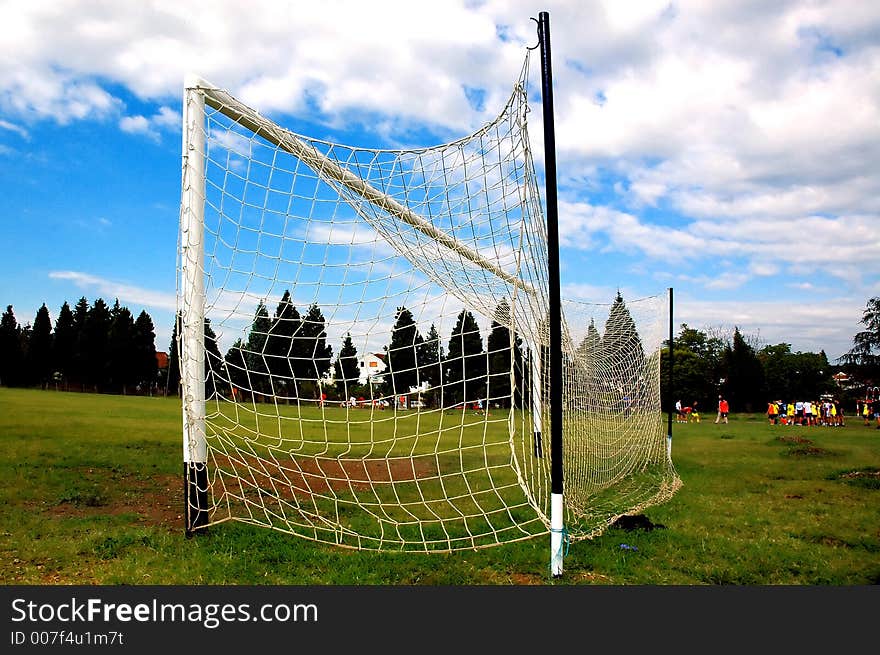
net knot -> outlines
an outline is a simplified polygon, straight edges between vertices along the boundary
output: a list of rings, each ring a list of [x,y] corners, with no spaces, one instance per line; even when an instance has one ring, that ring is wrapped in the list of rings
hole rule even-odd
[[[570,544],[570,535],[566,527],[563,527],[559,529],[555,529],[551,528],[551,533],[561,534],[562,538],[560,544],[560,550],[564,549],[561,556],[565,557],[568,555]]]

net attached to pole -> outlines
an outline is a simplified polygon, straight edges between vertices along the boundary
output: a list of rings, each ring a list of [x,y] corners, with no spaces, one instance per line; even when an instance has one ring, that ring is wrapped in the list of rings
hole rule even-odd
[[[356,148],[299,135],[278,126],[223,91],[203,83],[187,89],[186,103],[204,98],[205,115],[186,147],[204,161],[204,197],[184,201],[204,204],[204,233],[197,243],[186,235],[189,207],[182,206],[181,261],[195,261],[188,250],[200,248],[199,271],[204,284],[204,420],[184,401],[184,424],[203,424],[208,467],[208,525],[233,519],[351,548],[438,551],[478,548],[548,534],[550,453],[540,446],[547,418],[547,253],[544,222],[527,131],[528,59],[500,116],[468,137],[436,147],[402,150]],[[572,536],[591,536],[619,514],[669,496],[677,480],[670,462],[656,453],[665,438],[659,420],[658,346],[649,310],[632,323],[644,357],[619,365],[605,360],[626,356],[614,349],[584,352],[573,342],[566,355],[566,513]],[[565,305],[567,325],[586,329],[584,305]],[[199,370],[192,349],[181,347],[181,370]],[[192,304],[181,291],[179,305],[183,323],[193,324]],[[191,376],[182,375],[183,398],[199,395]],[[637,387],[631,375],[612,377],[622,368],[642,371]],[[625,411],[617,395],[628,392],[634,401]]]

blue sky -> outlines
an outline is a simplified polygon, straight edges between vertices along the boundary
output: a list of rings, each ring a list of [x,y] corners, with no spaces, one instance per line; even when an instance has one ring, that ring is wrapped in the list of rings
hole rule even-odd
[[[186,73],[195,72],[293,130],[312,136],[367,146],[425,146],[467,134],[499,112],[521,67],[525,47],[537,42],[531,17],[549,10],[553,48],[564,295],[609,303],[619,287],[627,299],[675,291],[675,321],[727,333],[736,326],[765,343],[789,342],[794,350],[827,352],[832,359],[849,349],[867,299],[880,294],[880,7],[864,2],[573,2],[315,3],[194,1],[129,3],[60,1],[43,3],[4,3],[0,15],[0,304],[11,304],[20,323],[30,322],[44,301],[54,321],[61,303],[100,297],[152,314],[160,350],[167,348],[175,303],[175,267],[180,191],[182,85]],[[543,158],[539,107],[534,108],[531,131],[537,159]],[[539,65],[532,63],[534,89]]]

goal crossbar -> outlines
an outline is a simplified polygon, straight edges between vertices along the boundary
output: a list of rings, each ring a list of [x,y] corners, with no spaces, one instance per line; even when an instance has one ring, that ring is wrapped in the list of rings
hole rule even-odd
[[[186,89],[196,90],[203,94],[206,105],[220,112],[265,140],[298,158],[323,176],[344,186],[377,207],[414,228],[443,246],[508,283],[534,296],[538,293],[533,286],[503,269],[436,227],[404,205],[371,185],[366,181],[344,168],[290,131],[280,127],[218,87],[196,76],[189,76],[186,82]]]

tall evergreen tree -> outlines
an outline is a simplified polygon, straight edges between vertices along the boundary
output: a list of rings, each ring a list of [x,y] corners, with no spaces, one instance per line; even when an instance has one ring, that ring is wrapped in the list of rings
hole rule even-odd
[[[155,328],[150,315],[143,309],[134,322],[134,379],[136,383],[151,393],[158,377],[158,364],[156,356],[155,339]]]
[[[55,323],[52,345],[52,356],[51,367],[53,371],[60,373],[63,381],[67,384],[73,371],[73,359],[76,346],[76,334],[73,314],[66,300],[61,307]]]
[[[385,376],[386,382],[390,386],[389,391],[396,396],[409,393],[410,389],[416,387],[420,384],[419,364],[418,357],[419,349],[424,340],[420,334],[416,323],[410,310],[402,306],[397,308],[395,324],[392,329],[391,340],[390,344],[386,347],[388,371]]]
[[[121,306],[117,297],[110,313],[111,319],[107,345],[108,357],[108,377],[112,388],[126,394],[130,385],[135,384],[136,378],[134,320],[130,311],[127,307]]]
[[[519,406],[520,401],[514,398],[514,391],[511,387],[511,375],[513,371],[515,388],[518,390],[522,388],[522,342],[518,335],[514,334],[505,326],[510,323],[510,306],[503,298],[495,312],[495,317],[492,322],[486,344],[488,365],[487,388],[487,396],[490,403],[496,403],[508,408],[513,402]]]
[[[577,352],[584,362],[589,362],[597,355],[601,346],[601,337],[596,327],[593,319],[591,318],[586,335],[577,348]]]
[[[224,370],[224,359],[220,353],[216,335],[212,329],[210,319],[205,317],[203,324],[205,353],[204,362],[206,378],[205,397],[209,398],[217,392],[222,381],[217,375]],[[180,346],[179,341],[182,330],[182,316],[178,311],[173,329],[169,350],[169,357],[168,376],[166,381],[168,393],[174,393],[179,395],[182,372],[180,366]]]
[[[177,312],[173,326],[171,338],[169,346],[169,360],[166,381],[166,394],[180,395],[180,385],[181,373],[180,368],[179,339],[179,335],[182,322],[182,316],[180,312]]]
[[[340,396],[347,400],[350,395],[351,388],[358,383],[360,374],[357,349],[354,345],[350,334],[346,334],[338,356],[335,363],[335,376],[337,392]]]
[[[211,326],[211,320],[205,316],[204,323],[205,367],[206,377],[205,397],[210,398],[216,394],[221,393],[225,385],[222,375],[224,370],[223,364],[224,360],[219,350],[219,346],[216,334]]]
[[[273,324],[265,304],[261,301],[258,305],[244,349],[243,358],[250,382],[251,391],[258,394],[271,394],[270,374],[266,356],[268,337]]]
[[[444,355],[440,335],[435,324],[432,323],[428,332],[423,342],[418,348],[419,376],[421,381],[428,384],[429,390],[422,396],[432,405],[443,405],[440,396],[442,392],[443,378],[442,372]]]
[[[109,375],[109,363],[110,359],[109,346],[109,334],[112,321],[110,310],[102,298],[98,298],[89,310],[86,320],[85,331],[85,355],[87,359],[85,365],[85,372],[86,382],[96,390],[100,390],[107,382]]]
[[[609,312],[602,337],[602,348],[615,360],[630,360],[634,358],[638,361],[644,362],[644,349],[634,321],[621,294],[618,292]]]
[[[85,297],[81,297],[75,306],[73,312],[74,343],[71,360],[71,378],[76,380],[79,384],[84,386],[87,380],[89,355],[88,350],[87,327],[90,305]]]
[[[21,344],[21,330],[15,317],[12,305],[8,305],[0,320],[0,383],[9,386],[14,386],[20,383],[23,360]]]
[[[738,327],[735,327],[732,344],[726,347],[723,356],[723,363],[726,373],[726,393],[730,406],[731,411],[761,411],[764,407],[764,378],[762,366],[754,350],[745,340]]]
[[[448,391],[443,402],[452,404],[469,403],[485,398],[487,363],[478,324],[470,311],[463,309],[459,314],[451,335],[444,364],[444,378]]]
[[[51,375],[52,342],[51,321],[47,307],[44,302],[35,316],[32,332],[29,339],[27,355],[27,364],[28,382],[38,384],[44,388],[48,385]]]
[[[238,399],[238,395],[244,390],[249,389],[249,380],[245,355],[246,346],[239,337],[227,352],[224,358],[224,364],[227,376],[234,392],[233,391],[234,399]]]
[[[619,291],[618,291],[605,322],[605,330],[602,334],[602,350],[607,359],[611,382],[631,403],[638,403],[645,395],[645,382],[644,378],[645,362],[645,351],[635,323]]]
[[[304,363],[301,378],[316,381],[320,380],[329,372],[332,361],[332,346],[326,343],[327,338],[325,322],[325,317],[317,304],[313,303],[309,308],[305,316],[301,321],[300,338],[297,340],[301,342],[301,358],[298,360]]]
[[[286,289],[277,307],[264,344],[265,364],[273,378],[272,382],[279,393],[283,393],[285,388],[291,383],[291,378],[301,377],[311,368],[306,360],[306,348],[301,340],[302,322],[301,316],[292,302],[290,292]]]
[[[609,372],[609,381],[615,391],[621,395],[620,401],[623,406],[636,405],[647,397],[649,383],[645,375],[646,360],[643,345],[635,323],[619,291],[609,311],[601,341],[603,354],[607,359],[607,368]]]

